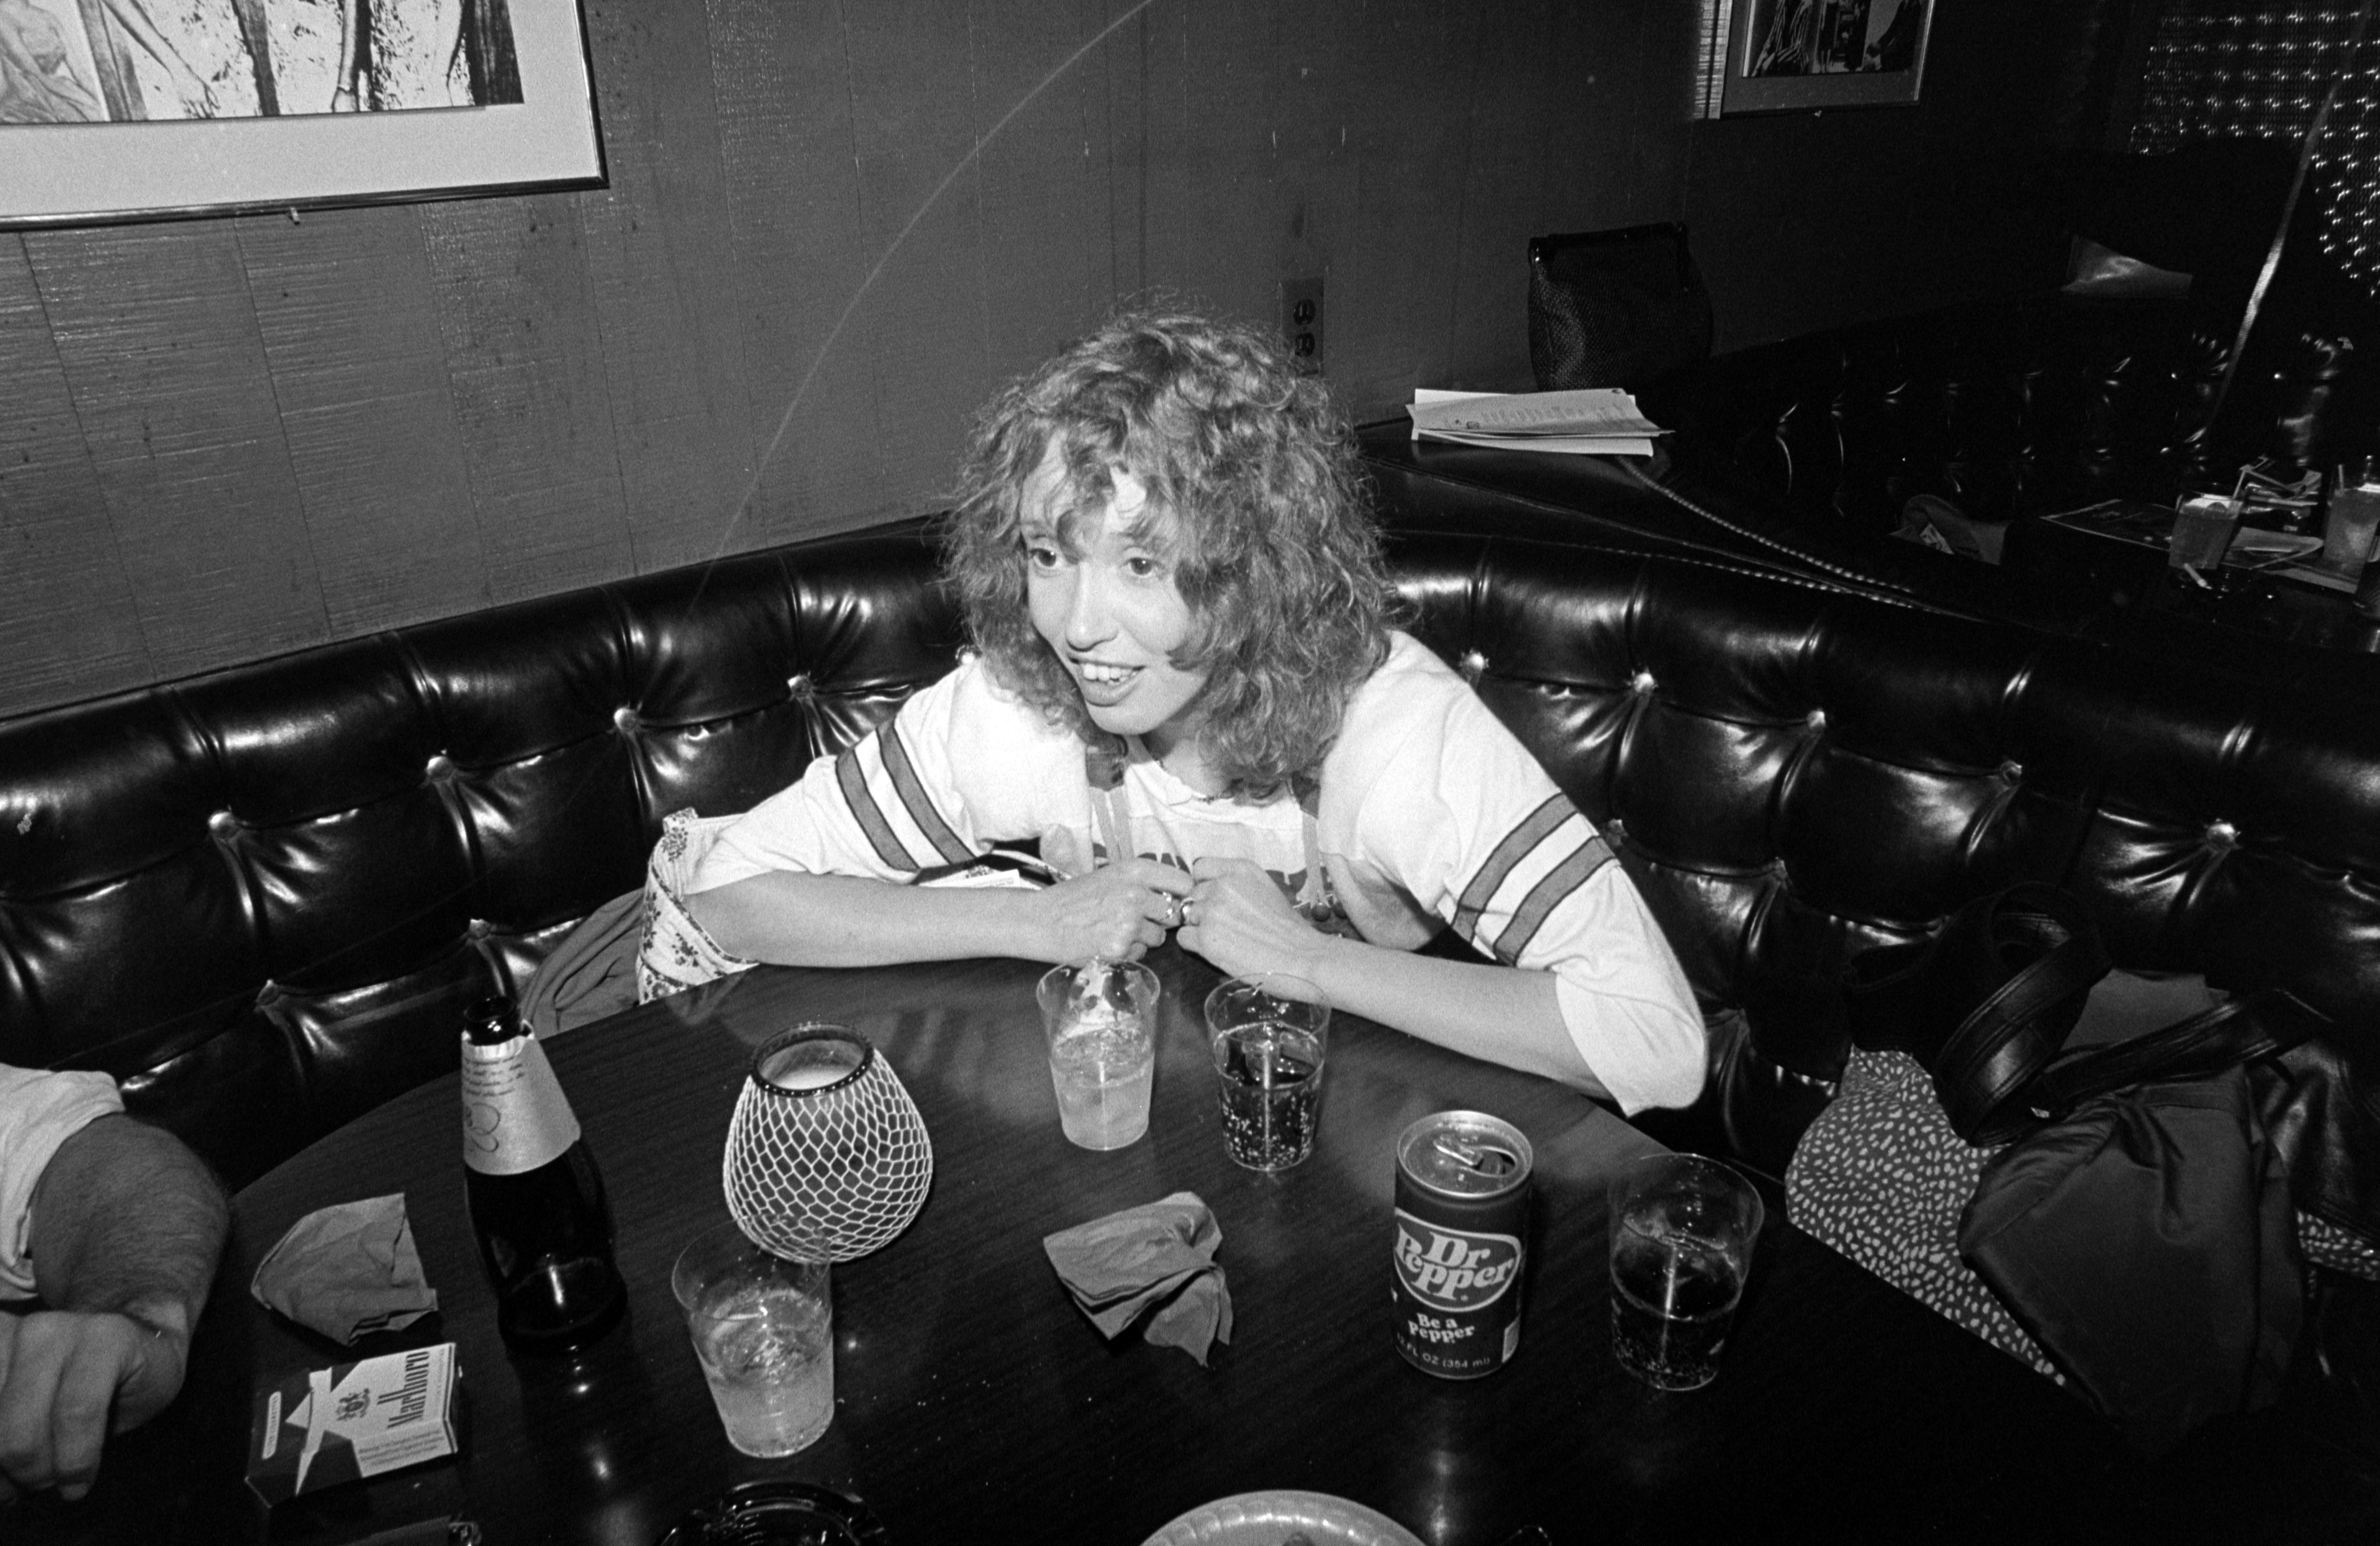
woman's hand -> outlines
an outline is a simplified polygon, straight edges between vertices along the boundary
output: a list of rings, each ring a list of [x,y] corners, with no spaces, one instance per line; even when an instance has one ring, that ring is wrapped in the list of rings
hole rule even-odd
[[[1200,859],[1193,866],[1194,880],[1178,941],[1232,977],[1279,972],[1314,981],[1314,960],[1329,938],[1297,912],[1269,875],[1251,861]]]
[[[1176,867],[1156,860],[1139,858],[1103,866],[1034,894],[1043,942],[1039,959],[1061,963],[1086,960],[1095,956],[1114,960],[1135,960],[1163,940],[1167,928],[1179,920],[1179,900],[1193,891],[1193,878]]]

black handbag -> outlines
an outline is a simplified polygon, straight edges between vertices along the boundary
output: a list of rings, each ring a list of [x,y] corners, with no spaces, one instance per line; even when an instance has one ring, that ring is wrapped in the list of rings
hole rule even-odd
[[[1906,1051],[1926,1069],[1955,1131],[1970,1144],[2004,1143],[2034,1120],[2022,1096],[2027,1084],[2058,1054],[2081,1016],[2092,988],[2111,967],[2095,925],[2076,898],[2045,883],[2022,883],[1970,901],[1928,939],[1868,950],[1846,968],[1842,1003],[1851,1041],[1870,1051]]]
[[[2285,991],[2267,989],[2125,1044],[2079,1053],[2041,1070],[2022,1092],[2031,1129],[1986,1164],[1959,1227],[1959,1252],[2081,1393],[2143,1455],[2163,1454],[2207,1419],[2268,1406],[2279,1395],[2303,1322],[2303,1263],[2298,1250],[2289,1171],[2246,1068],[2313,1040],[2329,1022]]]
[[[2039,1351],[2142,1452],[2162,1452],[2213,1415],[2253,1409],[2276,1398],[2303,1323],[2300,1214],[2332,1224],[2362,1247],[2380,1240],[2380,1090],[2355,1076],[2357,1052],[2325,1033],[2330,1022],[2285,991],[2265,990],[2116,1045],[2060,1054],[2108,960],[2080,900],[2052,887],[2028,883],[1974,900],[1928,939],[1867,951],[1846,969],[1840,1003],[1850,1038],[1863,1049],[1906,1052],[1925,1069],[1944,1117],[1977,1157],[1975,1188],[1958,1211],[1957,1253]],[[1944,1154],[1908,1153],[1894,1162],[1920,1174],[1959,1172]],[[1872,1219],[1848,1226],[1852,1238],[1891,1224]]]
[[[1631,390],[1707,358],[1714,331],[1710,296],[1687,248],[1685,226],[1672,222],[1604,231],[1537,236],[1529,241],[1528,333],[1533,371],[1541,391],[1616,388]]]

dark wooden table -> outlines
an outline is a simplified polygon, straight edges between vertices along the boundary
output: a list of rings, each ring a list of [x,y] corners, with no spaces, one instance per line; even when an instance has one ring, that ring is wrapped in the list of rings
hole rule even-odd
[[[1560,1540],[2108,1539],[2126,1469],[2101,1426],[2061,1393],[1772,1217],[1719,1380],[1700,1393],[1657,1395],[1621,1373],[1609,1356],[1602,1177],[1651,1141],[1577,1094],[1342,1017],[1334,1027],[1318,1149],[1304,1167],[1269,1178],[1225,1159],[1196,1009],[1216,973],[1169,947],[1151,960],[1167,984],[1152,1127],[1141,1143],[1109,1154],[1073,1149],[1060,1134],[1032,994],[1038,969],[1011,961],[848,972],[764,970],[557,1038],[550,1052],[611,1185],[631,1319],[577,1368],[506,1357],[466,1220],[453,1079],[414,1091],[303,1153],[238,1195],[233,1245],[180,1401],[152,1428],[115,1442],[92,1499],[72,1507],[44,1497],[0,1519],[0,1537],[24,1541],[352,1540],[408,1522],[454,1515],[480,1521],[492,1546],[552,1540],[640,1546],[731,1481],[768,1476],[824,1483],[863,1499],[903,1546],[1002,1539],[1133,1543],[1206,1500],[1260,1488],[1322,1490],[1380,1508],[1431,1542],[1495,1544],[1532,1523]],[[919,1105],[935,1143],[935,1187],[921,1218],[890,1248],[836,1271],[838,1413],[817,1446],[783,1462],[747,1460],[725,1444],[666,1282],[674,1251],[725,1212],[718,1183],[722,1141],[751,1047],[804,1017],[855,1024],[886,1054]],[[244,1492],[239,1466],[252,1389],[281,1373],[352,1356],[264,1312],[244,1291],[254,1263],[292,1221],[318,1205],[402,1190],[443,1312],[366,1350],[456,1341],[470,1424],[461,1457],[261,1511]],[[1539,1205],[1518,1361],[1489,1380],[1446,1383],[1406,1367],[1390,1342],[1391,1141],[1413,1117],[1460,1105],[1514,1120],[1536,1147]],[[1239,1322],[1207,1369],[1177,1350],[1102,1341],[1062,1294],[1039,1244],[1054,1229],[1185,1188],[1213,1207]]]

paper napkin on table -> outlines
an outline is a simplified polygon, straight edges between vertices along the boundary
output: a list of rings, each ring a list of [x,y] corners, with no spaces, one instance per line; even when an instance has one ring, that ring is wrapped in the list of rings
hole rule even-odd
[[[406,1211],[403,1193],[328,1206],[298,1220],[260,1263],[250,1289],[258,1302],[344,1345],[370,1333],[404,1328],[437,1308],[437,1293],[427,1285]]]
[[[1055,1270],[1075,1301],[1106,1338],[1116,1338],[1155,1305],[1143,1333],[1145,1342],[1182,1347],[1204,1366],[1214,1341],[1230,1342],[1233,1313],[1222,1267],[1214,1261],[1221,1232],[1209,1209],[1196,1194],[1183,1190],[1153,1203],[1126,1209],[1046,1237],[1043,1244]]]

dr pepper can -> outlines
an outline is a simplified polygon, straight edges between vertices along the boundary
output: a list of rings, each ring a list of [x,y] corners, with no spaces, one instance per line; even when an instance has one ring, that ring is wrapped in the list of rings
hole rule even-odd
[[[1518,1347],[1533,1157],[1530,1144],[1515,1127],[1487,1113],[1448,1110],[1421,1118],[1403,1130],[1396,1148],[1394,1286],[1397,1347],[1407,1360],[1427,1372],[1453,1380],[1494,1374],[1512,1359]]]

